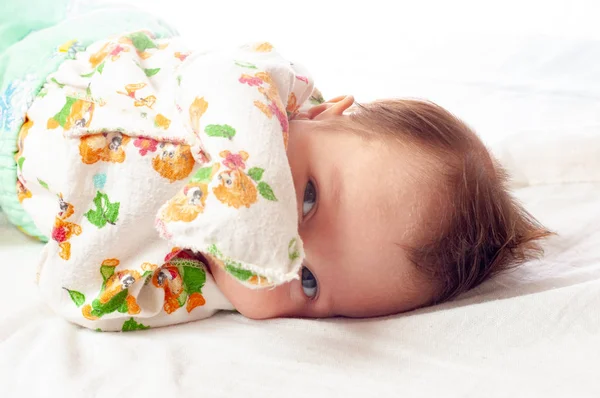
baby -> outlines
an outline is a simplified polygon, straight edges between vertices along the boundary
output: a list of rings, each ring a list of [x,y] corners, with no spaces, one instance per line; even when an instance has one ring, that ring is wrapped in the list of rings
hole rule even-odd
[[[228,278],[219,267],[211,267],[216,282],[238,311],[246,316],[259,319],[288,316],[301,317],[368,317],[398,313],[445,301],[471,289],[497,273],[514,267],[541,253],[538,241],[550,234],[511,197],[506,187],[507,176],[472,130],[455,116],[431,102],[399,99],[377,101],[369,104],[355,104],[353,96],[343,96],[314,107],[290,121],[290,139],[288,155],[299,205],[300,234],[305,244],[306,257],[300,280],[269,290],[247,290]]]
[[[538,241],[550,234],[507,193],[505,175],[478,138],[463,122],[432,102],[394,99],[358,105],[350,95],[323,102],[302,69],[281,60],[268,43],[233,51],[231,93],[220,101],[249,118],[254,142],[266,148],[264,156],[222,149],[242,138],[243,123],[210,124],[221,103],[189,92],[201,87],[205,96],[213,86],[226,91],[225,64],[212,64],[169,37],[173,33],[150,17],[110,11],[93,15],[94,21],[110,15],[111,23],[95,29],[85,45],[73,40],[59,47],[60,60],[42,64],[44,86],[13,95],[27,86],[27,77],[14,85],[0,78],[5,99],[2,120],[5,162],[0,177],[1,203],[10,220],[30,235],[50,240],[42,256],[41,292],[52,307],[71,321],[102,330],[134,330],[204,318],[219,310],[234,309],[253,320],[280,317],[370,317],[399,313],[451,299],[497,274],[541,253]],[[190,223],[213,216],[221,224],[203,224],[202,233],[213,228],[217,237],[220,229],[267,205],[284,212],[291,207],[293,228],[299,239],[286,240],[290,263],[299,274],[289,282],[275,283],[224,255],[214,246],[186,245],[174,248],[172,243],[195,241],[197,230]],[[43,32],[43,37],[26,36],[22,43],[4,45],[7,76],[20,72],[18,56],[39,43],[86,24],[92,19],[83,17]],[[133,21],[165,39],[157,39],[150,33],[125,33],[113,40],[101,37],[138,27]],[[159,212],[157,227],[163,239],[145,221]],[[271,169],[245,166],[258,159],[271,163]],[[278,222],[279,213],[264,213]],[[265,181],[283,181],[272,188]],[[192,130],[191,142],[182,131]],[[140,176],[119,179],[125,173]],[[276,163],[280,152],[285,165]],[[250,289],[252,284],[271,288]]]

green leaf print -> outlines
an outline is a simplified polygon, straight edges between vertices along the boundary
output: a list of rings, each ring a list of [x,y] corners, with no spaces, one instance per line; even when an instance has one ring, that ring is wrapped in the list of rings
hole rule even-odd
[[[184,291],[177,297],[177,301],[179,305],[179,307],[183,307],[185,304],[188,298],[188,293]]]
[[[235,136],[236,132],[234,128],[226,124],[220,125],[216,124],[206,125],[205,132],[209,137],[221,137],[231,139]]]
[[[325,101],[323,97],[320,93],[315,93],[317,94],[313,94],[309,99],[310,103],[313,105],[318,105],[324,103]]]
[[[51,82],[52,82],[59,86],[59,88],[62,88],[66,85],[64,84],[63,84],[57,81],[55,77],[51,78]]]
[[[220,250],[219,250],[215,244],[213,244],[208,247],[207,252],[213,256],[217,257],[217,258],[221,259],[223,256]]]
[[[293,261],[301,256],[297,248],[297,240],[298,239],[294,238],[289,242],[288,249],[288,255],[290,260]]]
[[[93,70],[92,71],[92,72],[85,74],[80,74],[80,77],[86,78],[90,78],[91,77],[96,73],[96,69],[95,69]]]
[[[128,304],[126,300],[122,302],[122,303],[117,310],[120,313],[127,313],[128,311]]]
[[[77,98],[71,97],[66,97],[66,101],[65,104],[58,113],[54,115],[51,119],[55,120],[61,127],[64,127],[65,123],[71,112],[71,109],[73,105],[77,100]]]
[[[178,259],[177,257],[170,260],[169,259],[169,263],[178,267],[178,268],[185,267],[191,267],[200,268],[201,266],[201,262],[194,260],[179,258]]]
[[[157,48],[157,46],[151,38],[142,32],[135,32],[128,36],[131,39],[134,46],[138,51],[142,52],[148,49]]]
[[[22,171],[24,160],[25,162],[25,157],[20,157],[17,162],[18,167],[20,171]]]
[[[105,61],[103,62],[90,72],[86,74],[81,74],[80,77],[86,78],[90,78],[96,73],[102,74],[105,65]]]
[[[48,184],[44,181],[38,178],[37,177],[38,182],[40,185],[41,186],[47,190],[49,190]]]
[[[194,183],[201,182],[206,183],[210,182],[212,172],[213,168],[211,167],[205,167],[203,168],[198,169],[198,171],[191,177],[190,182]]]
[[[255,65],[248,62],[242,61],[235,61],[235,64],[241,67],[243,67],[251,69],[257,69],[257,67]]]
[[[188,294],[198,293],[202,294],[202,288],[205,284],[206,278],[205,270],[203,268],[184,266],[182,268],[183,272],[182,277],[186,290]]]
[[[151,69],[144,69],[144,73],[145,73],[147,77],[151,77],[157,74],[160,70],[160,68],[153,68]]]
[[[85,303],[85,296],[84,294],[77,291],[66,289],[68,288],[62,288],[67,291],[70,297],[77,307],[79,307]]]
[[[224,269],[233,276],[238,279],[242,281],[245,281],[249,279],[253,276],[256,275],[250,271],[242,269],[236,266],[231,264],[227,264]]]
[[[118,310],[122,309],[123,305],[127,306],[126,300],[128,293],[128,288],[120,292],[111,298],[107,303],[103,304],[97,298],[92,303],[92,308],[91,315],[95,316],[99,318],[104,315],[109,314]],[[124,311],[127,312],[127,309]]]
[[[115,269],[115,267],[113,266],[104,266],[104,265],[100,267],[100,272],[103,278],[103,281],[106,282],[110,277],[114,275]]]
[[[261,181],[262,182],[259,182],[257,187],[261,196],[262,196],[266,199],[272,201],[277,201],[277,199],[271,187],[266,183]]]
[[[254,181],[260,181],[263,175],[264,171],[264,169],[256,167],[254,167],[249,169],[248,174]]]
[[[142,324],[135,321],[133,317],[131,317],[131,318],[123,323],[122,328],[121,330],[124,332],[140,330],[146,330],[150,328],[151,327]]]
[[[108,223],[114,226],[119,215],[120,202],[110,202],[108,195],[99,191],[98,190],[93,202],[97,209],[91,210],[84,214],[88,221],[99,228],[103,228]]]

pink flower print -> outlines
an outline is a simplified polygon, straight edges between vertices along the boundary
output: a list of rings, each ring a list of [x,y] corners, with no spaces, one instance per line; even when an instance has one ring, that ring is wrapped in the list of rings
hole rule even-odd
[[[244,160],[240,154],[228,153],[226,157],[223,161],[222,163],[227,167],[230,169],[245,169],[245,165]]]
[[[297,79],[304,82],[304,83],[309,84],[309,81],[307,77],[306,76],[302,76],[298,75],[297,77],[296,75],[296,79]]]
[[[203,165],[209,162],[209,159],[205,152],[201,149],[197,151],[196,161],[201,165]]]
[[[156,140],[148,138],[140,137],[138,137],[134,142],[134,146],[140,148],[139,152],[141,156],[145,156],[148,152],[154,152],[157,150],[157,146],[158,142]]]
[[[125,48],[118,44],[114,47],[114,48],[110,53],[111,56],[115,57],[119,55]]]
[[[175,52],[174,55],[174,57],[179,59],[181,61],[185,61],[185,59],[191,54],[188,52],[183,52],[185,53],[179,52]]]
[[[58,228],[54,227],[52,230],[52,239],[57,242],[64,242],[66,239],[66,232],[64,228]]]
[[[243,84],[247,84],[250,86],[260,86],[263,82],[263,80],[257,77],[255,77],[245,74],[241,74],[243,75],[239,78],[239,82]]]
[[[269,105],[269,109],[273,112],[271,113],[275,114],[280,123],[283,132],[287,132],[288,130],[289,124],[287,116],[284,112],[282,112],[275,102],[270,102]]]

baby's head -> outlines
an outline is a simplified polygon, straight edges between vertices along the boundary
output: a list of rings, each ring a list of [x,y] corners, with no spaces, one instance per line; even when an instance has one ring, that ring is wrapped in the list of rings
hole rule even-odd
[[[507,193],[505,173],[494,161],[480,140],[464,123],[442,108],[429,102],[406,100],[385,100],[355,107],[353,97],[341,97],[312,108],[291,121],[288,154],[298,201],[299,231],[304,243],[306,258],[300,279],[273,289],[251,290],[243,287],[217,267],[211,266],[217,284],[239,312],[251,318],[348,316],[365,317],[393,314],[448,300],[476,286],[493,275],[520,264],[540,253],[538,240],[550,234]]]

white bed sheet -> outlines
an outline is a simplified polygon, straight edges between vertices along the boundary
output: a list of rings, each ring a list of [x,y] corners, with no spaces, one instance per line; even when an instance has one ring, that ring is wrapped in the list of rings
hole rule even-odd
[[[401,13],[381,12],[390,2],[375,0],[359,7],[344,1],[343,18],[332,17],[342,6],[328,2],[308,0],[294,10],[280,8],[279,19],[268,14],[282,2],[262,0],[264,6],[248,7],[228,19],[219,16],[232,7],[226,2],[132,0],[162,14],[190,37],[214,39],[214,45],[267,38],[312,69],[325,94],[336,95],[350,91],[361,101],[396,95],[432,98],[473,124],[516,178],[517,194],[536,217],[560,235],[547,241],[547,257],[487,283],[450,303],[402,315],[372,320],[296,320],[250,321],[238,315],[223,313],[205,321],[180,326],[125,334],[98,333],[73,326],[54,316],[40,301],[33,282],[37,255],[42,247],[11,228],[0,214],[0,373],[0,397],[111,397],[129,393],[133,396],[271,397],[277,394],[289,397],[383,396],[442,397],[600,397],[598,374],[600,358],[600,73],[600,45],[594,1],[503,1],[488,10],[476,1],[431,2],[401,1]]]
[[[581,183],[566,185],[547,185],[522,189],[517,193],[540,220],[561,234],[548,242],[547,257],[483,285],[453,302],[403,315],[371,320],[292,320],[252,321],[235,314],[222,314],[207,320],[180,326],[133,333],[99,333],[76,327],[54,316],[38,298],[32,281],[39,244],[32,242],[1,222],[0,258],[3,278],[0,305],[0,384],[2,397],[87,396],[109,397],[132,393],[136,396],[271,397],[277,393],[287,397],[383,396],[444,397],[568,396],[599,397],[598,364],[600,352],[600,184]]]

